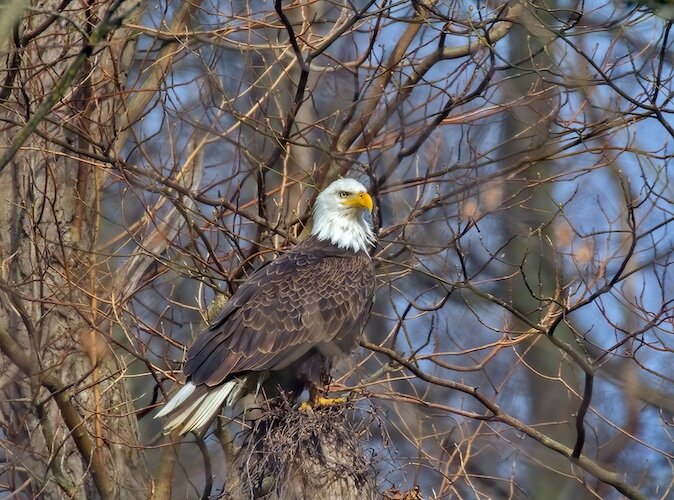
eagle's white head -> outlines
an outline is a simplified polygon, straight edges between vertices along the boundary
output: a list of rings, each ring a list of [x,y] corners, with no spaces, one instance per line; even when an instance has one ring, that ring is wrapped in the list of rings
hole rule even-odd
[[[350,249],[356,252],[363,250],[367,251],[368,246],[373,246],[375,242],[375,237],[371,226],[366,217],[373,208],[373,202],[365,187],[359,182],[353,179],[343,178],[333,182],[319,194],[316,200],[313,212],[314,218],[312,233],[320,240],[328,240],[333,244],[340,248]]]

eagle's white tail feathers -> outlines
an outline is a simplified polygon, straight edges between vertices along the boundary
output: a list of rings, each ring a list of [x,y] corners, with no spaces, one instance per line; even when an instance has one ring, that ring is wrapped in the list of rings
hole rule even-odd
[[[226,383],[214,390],[209,392],[206,397],[201,403],[190,419],[183,425],[182,435],[192,429],[200,429],[208,424],[218,411],[230,394],[234,387],[237,381],[233,380]]]
[[[164,425],[164,433],[169,433],[176,429],[180,428],[179,433],[182,435],[192,431],[202,432],[216,415],[223,403],[232,404],[236,399],[241,384],[245,382],[240,379],[234,378],[217,387],[200,389],[204,390],[203,394],[194,394],[197,387],[188,381],[154,418],[161,417],[174,413]],[[188,404],[183,408],[179,407]]]
[[[176,410],[174,415],[167,420],[164,425],[164,432],[169,433],[178,428],[180,428],[179,434],[184,435],[195,428],[188,428],[186,423],[198,409],[208,395],[207,391],[194,400],[185,408]]]
[[[189,382],[183,386],[157,414],[154,418],[158,418],[163,417],[167,415],[173,411],[187,399],[194,391],[196,387],[193,383]]]

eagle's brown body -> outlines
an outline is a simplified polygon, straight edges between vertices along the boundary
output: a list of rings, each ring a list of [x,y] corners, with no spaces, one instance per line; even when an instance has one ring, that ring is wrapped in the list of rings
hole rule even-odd
[[[321,241],[311,236],[292,250],[255,272],[236,292],[210,326],[188,350],[184,373],[194,385],[218,386],[232,376],[255,372],[267,372],[272,382],[279,370],[287,373],[281,379],[295,382],[284,389],[295,392],[306,384],[321,385],[335,358],[351,353],[357,346],[371,307],[375,284],[374,268],[367,252],[338,248],[327,241]]]

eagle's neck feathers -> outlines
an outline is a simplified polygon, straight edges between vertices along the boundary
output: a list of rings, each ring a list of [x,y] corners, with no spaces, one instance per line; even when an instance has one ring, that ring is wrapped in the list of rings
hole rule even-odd
[[[338,213],[327,213],[323,214],[315,213],[314,226],[311,232],[318,240],[328,241],[337,247],[359,252],[362,250],[367,252],[367,248],[374,245],[374,234],[368,223],[364,220],[362,216],[354,217],[344,216]]]

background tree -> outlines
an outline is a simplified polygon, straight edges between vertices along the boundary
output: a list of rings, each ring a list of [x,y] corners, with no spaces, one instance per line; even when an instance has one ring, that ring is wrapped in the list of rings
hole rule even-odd
[[[225,413],[203,442],[190,437],[179,447],[163,436],[151,416],[178,379],[184,349],[205,319],[248,273],[301,238],[316,191],[342,174],[366,181],[376,198],[380,242],[374,254],[380,286],[362,350],[336,370],[335,387],[353,395],[346,414],[362,432],[357,438],[376,470],[377,491],[418,489],[426,497],[666,498],[672,491],[674,281],[671,276],[674,193],[670,179],[673,85],[671,23],[643,9],[603,0],[594,2],[340,1],[160,2],[44,0],[0,3],[0,390],[0,491],[17,497],[186,498],[231,493],[231,449],[242,444],[238,430],[250,427],[237,409]]]

